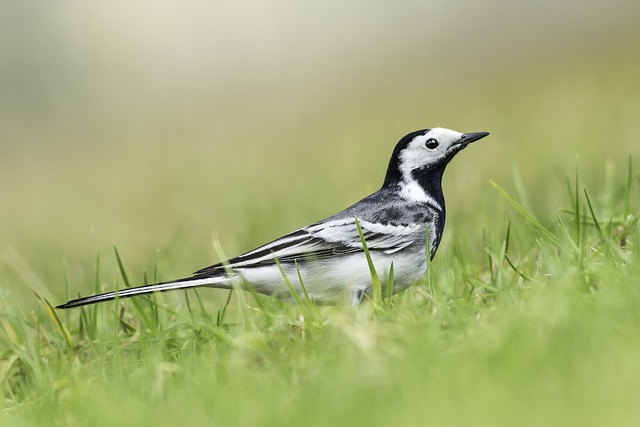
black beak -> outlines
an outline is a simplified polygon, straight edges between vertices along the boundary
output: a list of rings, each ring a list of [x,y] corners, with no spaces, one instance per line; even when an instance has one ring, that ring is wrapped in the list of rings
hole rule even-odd
[[[472,142],[476,141],[489,135],[489,132],[478,132],[474,133],[469,133],[463,134],[458,143],[459,144],[465,146]]]

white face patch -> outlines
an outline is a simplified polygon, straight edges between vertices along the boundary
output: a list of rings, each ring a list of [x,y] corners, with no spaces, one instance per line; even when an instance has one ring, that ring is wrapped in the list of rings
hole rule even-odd
[[[461,138],[463,134],[452,130],[441,128],[434,128],[425,134],[415,137],[400,154],[400,170],[404,177],[408,176],[411,170],[431,164],[437,163],[445,156],[448,149]],[[437,145],[435,148],[428,148],[426,142],[433,139]]]
[[[441,128],[435,128],[428,131],[426,134],[417,136],[399,153],[399,168],[403,178],[402,189],[403,196],[408,199],[422,202],[429,201],[433,201],[433,199],[427,195],[419,184],[412,178],[411,173],[414,169],[438,163],[446,156],[447,152],[452,145],[459,141],[463,134],[449,129]]]

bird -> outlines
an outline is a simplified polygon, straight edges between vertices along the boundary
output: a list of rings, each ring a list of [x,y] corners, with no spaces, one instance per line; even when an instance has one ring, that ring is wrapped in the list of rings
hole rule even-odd
[[[337,213],[228,260],[199,270],[188,277],[73,299],[55,308],[65,309],[157,292],[204,287],[249,290],[283,299],[293,298],[292,292],[308,297],[319,304],[346,302],[357,306],[365,298],[372,295],[373,281],[369,263],[370,259],[381,283],[386,283],[393,266],[393,294],[400,292],[418,281],[425,273],[441,242],[445,224],[445,202],[442,186],[442,180],[445,169],[454,156],[473,142],[488,136],[488,132],[461,133],[453,130],[438,127],[418,130],[408,133],[397,142],[391,156],[382,186],[379,190]]]

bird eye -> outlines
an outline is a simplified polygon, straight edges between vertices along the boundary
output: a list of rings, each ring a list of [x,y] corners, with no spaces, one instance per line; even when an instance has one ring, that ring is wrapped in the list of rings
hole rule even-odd
[[[425,143],[426,148],[432,150],[438,147],[439,143],[436,139],[430,138]]]

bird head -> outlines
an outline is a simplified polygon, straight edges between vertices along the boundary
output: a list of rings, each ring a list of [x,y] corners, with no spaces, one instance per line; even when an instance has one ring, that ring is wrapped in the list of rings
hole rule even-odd
[[[445,167],[457,153],[464,149],[467,145],[488,135],[488,132],[462,133],[453,130],[442,128],[432,128],[412,132],[403,137],[397,144],[391,158],[385,179],[384,186],[393,185],[409,186],[418,183],[423,189],[430,184],[439,185]]]

